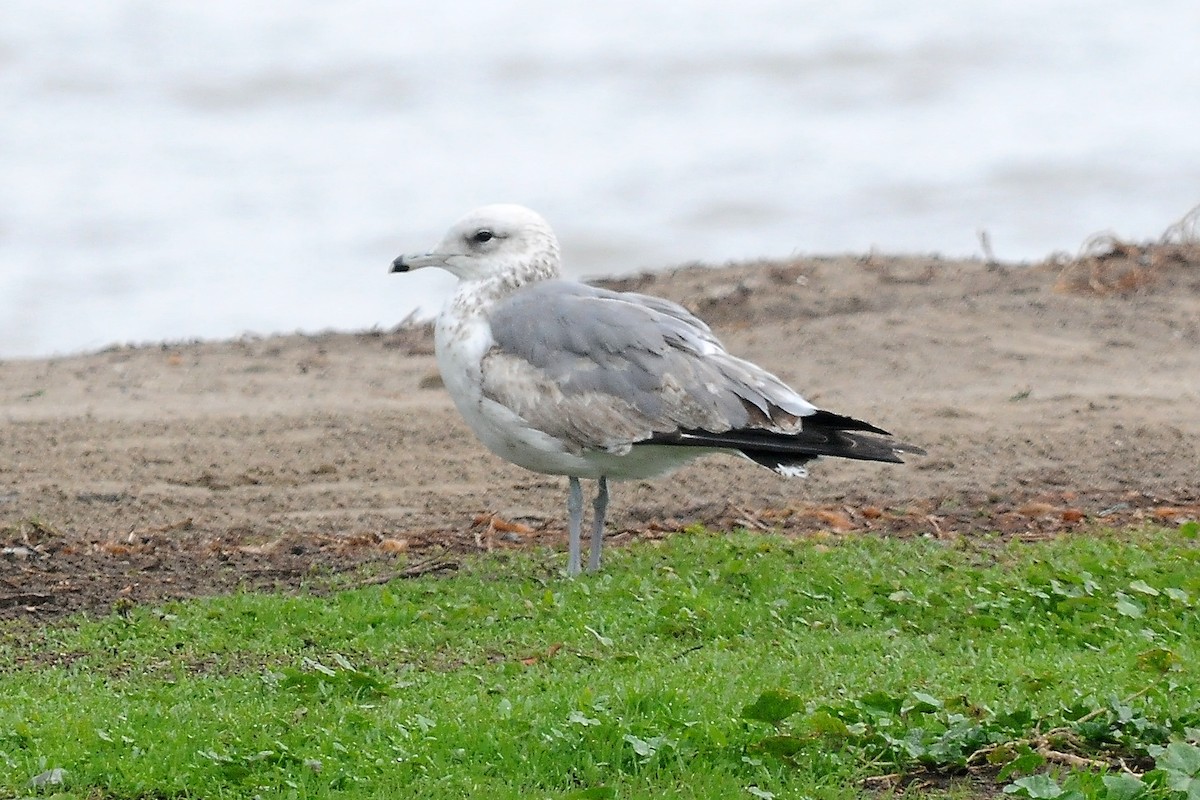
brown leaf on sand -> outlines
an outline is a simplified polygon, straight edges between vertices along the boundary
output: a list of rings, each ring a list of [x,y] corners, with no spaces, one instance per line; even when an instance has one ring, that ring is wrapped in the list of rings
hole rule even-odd
[[[506,520],[496,515],[481,514],[473,518],[472,526],[487,525],[491,530],[511,533],[528,534],[533,532],[532,528],[521,523],[517,523]]]
[[[399,554],[407,552],[409,547],[409,542],[407,539],[395,538],[384,538],[379,543],[379,549],[388,553]]]
[[[838,511],[825,509],[821,509],[816,511],[816,516],[833,530],[837,532],[846,532],[854,529],[855,525],[847,515]]]

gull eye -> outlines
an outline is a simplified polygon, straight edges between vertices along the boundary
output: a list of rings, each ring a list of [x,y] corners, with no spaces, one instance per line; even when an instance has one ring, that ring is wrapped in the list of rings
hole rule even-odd
[[[491,230],[485,229],[481,229],[473,234],[470,238],[474,242],[482,244],[494,239],[494,234]]]

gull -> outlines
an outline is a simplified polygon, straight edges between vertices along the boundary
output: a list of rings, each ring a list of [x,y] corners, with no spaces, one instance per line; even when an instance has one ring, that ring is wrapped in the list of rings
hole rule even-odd
[[[611,291],[560,278],[559,241],[542,216],[519,205],[499,204],[475,209],[457,222],[431,251],[397,256],[390,271],[401,273],[432,266],[447,270],[460,280],[435,323],[435,354],[442,380],[465,421],[486,447],[501,458],[537,473],[568,476],[568,576],[581,572],[582,479],[597,480],[588,570],[599,569],[610,479],[643,479],[667,474],[699,455],[724,452],[740,455],[789,478],[806,476],[806,464],[821,456],[900,463],[902,453],[924,454],[921,448],[889,439],[889,432],[866,422],[818,408],[769,372],[728,352],[706,324],[674,301],[641,294]]]

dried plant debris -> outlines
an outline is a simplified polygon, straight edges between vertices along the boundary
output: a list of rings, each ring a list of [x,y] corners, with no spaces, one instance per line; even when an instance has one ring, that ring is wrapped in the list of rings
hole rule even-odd
[[[1151,290],[1162,285],[1166,275],[1179,269],[1200,265],[1200,206],[1196,206],[1179,220],[1168,227],[1157,242],[1134,243],[1124,240],[1112,232],[1099,233],[1087,238],[1075,259],[1058,259],[1059,272],[1056,289],[1062,292],[1103,296],[1126,296]]]
[[[388,349],[396,349],[407,355],[433,355],[433,325],[428,319],[418,316],[418,310],[414,310],[403,319],[391,330],[382,334],[383,346]]]

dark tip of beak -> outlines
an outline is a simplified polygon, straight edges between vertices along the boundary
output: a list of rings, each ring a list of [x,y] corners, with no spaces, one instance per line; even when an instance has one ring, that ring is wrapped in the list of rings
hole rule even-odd
[[[409,271],[409,267],[404,260],[404,256],[398,256],[392,263],[390,273],[401,273]]]

